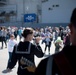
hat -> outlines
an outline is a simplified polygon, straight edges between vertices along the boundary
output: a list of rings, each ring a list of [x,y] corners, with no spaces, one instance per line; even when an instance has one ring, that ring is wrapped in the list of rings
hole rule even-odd
[[[22,36],[26,38],[28,34],[33,34],[33,29],[31,28],[25,28],[22,34]]]
[[[75,8],[72,13],[70,21],[76,28],[76,8]]]

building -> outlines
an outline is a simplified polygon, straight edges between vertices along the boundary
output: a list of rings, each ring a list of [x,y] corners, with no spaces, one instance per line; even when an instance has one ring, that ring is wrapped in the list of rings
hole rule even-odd
[[[0,0],[0,25],[5,25],[9,26],[10,25],[25,26],[31,26],[33,25],[30,24],[35,24],[35,25],[32,26],[38,26],[39,28],[39,26],[52,25],[67,25],[69,22],[72,11],[76,6],[76,0]],[[34,14],[34,18],[30,16],[33,14]],[[24,19],[28,19],[30,21],[28,21]],[[28,17],[26,16],[27,14],[28,16]]]

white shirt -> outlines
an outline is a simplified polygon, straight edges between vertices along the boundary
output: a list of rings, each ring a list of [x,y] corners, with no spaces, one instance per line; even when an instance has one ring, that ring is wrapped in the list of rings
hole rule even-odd
[[[15,39],[11,40],[11,39],[8,41],[8,45],[7,49],[8,47],[8,52],[13,52],[13,50],[14,46],[18,43],[17,42]]]

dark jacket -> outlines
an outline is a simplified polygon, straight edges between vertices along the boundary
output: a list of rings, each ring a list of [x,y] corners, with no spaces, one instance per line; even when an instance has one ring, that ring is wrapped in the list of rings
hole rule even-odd
[[[35,64],[34,61],[34,55],[36,55],[38,57],[43,57],[43,53],[41,48],[38,44],[37,46],[27,41],[25,42],[20,42],[19,45],[14,47],[14,50],[12,54],[11,62],[9,63],[8,68],[12,69],[16,64],[18,60],[18,69],[17,74],[20,75],[27,75],[25,74],[30,75],[28,74],[32,75],[33,73],[28,71],[27,69],[23,69],[29,65],[26,65],[26,61],[25,64],[22,64],[21,62],[22,58],[27,59],[33,63],[34,64]],[[24,61],[26,60],[22,60]]]
[[[58,56],[59,54],[63,53],[70,64],[71,67],[74,72],[74,74],[66,74],[69,75],[76,75],[76,47],[74,46],[68,46],[64,47],[62,51],[47,58],[42,60],[38,66],[36,70],[35,75],[46,75],[47,67],[48,64],[47,63],[49,58],[53,57],[52,64],[53,65],[48,67],[52,67],[52,74],[48,74],[51,75],[62,75],[61,71],[56,63],[55,59],[54,61],[54,56]],[[62,66],[64,66],[63,71],[66,67],[65,64]],[[61,56],[60,58],[61,60],[59,61],[62,61],[63,60]],[[50,68],[49,72],[51,70]],[[69,73],[71,72],[70,70]],[[51,63],[51,62],[50,61],[50,63]],[[67,70],[68,72],[68,69]],[[63,73],[63,75],[64,75],[64,74]]]

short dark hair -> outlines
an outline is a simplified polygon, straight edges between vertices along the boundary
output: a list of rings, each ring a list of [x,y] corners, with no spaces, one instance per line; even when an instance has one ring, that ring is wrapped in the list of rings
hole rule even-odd
[[[28,34],[33,34],[33,29],[31,28],[25,28],[22,34],[23,37],[26,38]]]
[[[72,25],[73,24],[76,28],[76,9],[75,7],[72,13],[70,21]]]

